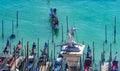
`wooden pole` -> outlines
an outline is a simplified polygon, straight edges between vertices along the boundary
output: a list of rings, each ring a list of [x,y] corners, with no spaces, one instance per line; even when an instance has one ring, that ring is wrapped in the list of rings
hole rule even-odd
[[[14,21],[12,19],[12,34],[14,34]]]
[[[105,43],[107,43],[107,25],[105,25]]]
[[[29,48],[28,50],[29,44],[29,40],[27,43],[27,58],[26,62],[27,68],[26,67],[27,71],[29,71],[28,66],[28,61],[29,63],[28,58],[29,50],[28,52]]]
[[[21,55],[24,56],[24,49],[23,49],[22,50],[22,51]],[[23,48],[23,43],[23,38],[21,38],[22,47]]]
[[[21,38],[22,48],[23,46],[23,38]]]
[[[10,35],[10,39],[14,39],[15,38],[14,29],[14,21],[12,19],[12,34]]]
[[[50,59],[49,56],[49,39],[48,42],[48,61]]]
[[[83,50],[83,60],[84,62],[84,55],[85,55]],[[82,41],[83,46],[84,45],[84,41]],[[83,64],[84,64],[85,63],[83,63]]]
[[[12,50],[11,43],[11,39],[10,42],[10,55],[11,53],[11,48]]]
[[[94,50],[95,52],[94,44],[94,40],[93,42],[93,62],[95,61],[95,57]]]
[[[52,31],[52,43],[54,43],[54,37],[53,28]]]
[[[100,71],[101,71],[101,67],[102,63],[101,65],[101,59],[100,62]]]
[[[2,37],[4,37],[4,21],[2,19]]]
[[[15,57],[14,56],[15,60],[15,71],[16,71],[16,56],[15,45],[14,45]]]
[[[27,56],[27,51],[26,53],[27,50],[25,45],[24,47],[25,49],[25,56]]]
[[[111,56],[109,56],[109,62],[108,71],[111,71]]]
[[[68,16],[66,16],[66,20],[67,28],[67,34],[69,32],[68,21]]]
[[[104,47],[105,44],[103,42],[103,51],[104,53],[104,49],[105,45]]]
[[[18,10],[16,13],[16,26],[18,29]]]
[[[80,71],[82,71],[82,64],[81,55],[80,58]]]
[[[52,59],[52,49],[51,51],[51,61],[54,61]],[[53,63],[54,62],[52,62],[52,63]]]
[[[103,64],[103,58],[102,53],[104,52],[101,52],[101,59],[100,59]]]
[[[114,28],[114,43],[116,43],[116,17],[115,15],[115,19]]]
[[[62,26],[62,43],[64,39],[63,36],[63,24]]]
[[[54,44],[54,61],[55,59],[55,42]]]
[[[110,42],[110,61],[112,61],[112,44]]]
[[[40,52],[39,47],[39,38],[38,37],[37,42],[38,54],[38,58],[40,53],[39,50]]]

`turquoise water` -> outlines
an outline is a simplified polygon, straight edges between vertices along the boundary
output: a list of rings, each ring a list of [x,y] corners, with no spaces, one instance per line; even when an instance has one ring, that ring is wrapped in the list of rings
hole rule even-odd
[[[66,20],[66,16],[68,16],[69,28],[73,26],[74,26],[77,28],[77,32],[75,34],[75,40],[80,43],[81,43],[84,41],[87,48],[88,43],[92,48],[92,43],[94,40],[95,44],[95,59],[97,63],[100,59],[100,54],[102,50],[102,46],[105,39],[104,29],[106,24],[107,26],[108,42],[105,46],[106,54],[106,60],[108,59],[109,55],[109,44],[111,43],[113,44],[112,46],[113,56],[116,50],[119,54],[120,56],[120,49],[119,51],[120,43],[119,45],[120,41],[120,27],[119,29],[120,24],[118,23],[120,23],[119,18],[120,20],[120,11],[119,6],[120,8],[120,2],[117,0],[74,0],[30,0],[0,0],[0,20],[4,19],[4,39],[0,38],[0,49],[2,49],[4,45],[5,47],[6,41],[12,32],[11,25],[11,21],[14,20],[14,27],[16,24],[16,12],[18,9],[19,13],[19,26],[18,30],[15,26],[15,31],[14,31],[16,35],[16,39],[12,40],[12,46],[16,45],[21,38],[23,38],[24,42],[23,46],[26,46],[26,42],[28,41],[30,42],[29,47],[30,49],[33,42],[35,42],[37,43],[37,38],[41,39],[40,40],[40,49],[42,49],[44,45],[44,42],[49,40],[50,42],[50,49],[53,50],[52,37],[52,31],[51,26],[49,22],[49,10],[52,6],[53,8],[56,7],[57,9],[57,15],[59,19],[60,24],[60,28],[58,36],[54,36],[55,38],[55,43],[57,44],[62,43],[61,32],[61,25],[63,25],[64,33],[64,41],[67,41],[67,35]],[[114,46],[113,42],[114,32],[114,18],[116,15],[117,33],[117,42]],[[59,48],[56,48],[56,53],[59,52]],[[0,24],[0,28],[1,30],[1,25]]]

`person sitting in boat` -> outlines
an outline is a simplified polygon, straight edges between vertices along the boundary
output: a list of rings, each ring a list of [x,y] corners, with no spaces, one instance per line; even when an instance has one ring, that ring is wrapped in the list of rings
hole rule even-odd
[[[17,46],[19,50],[22,48],[21,42],[19,40],[18,46]]]
[[[57,9],[55,8],[54,7],[53,11],[56,16],[56,13]]]
[[[89,71],[89,67],[87,66],[85,66],[84,69],[84,71]]]
[[[113,61],[113,65],[112,66],[117,68],[118,66],[118,53],[116,51]]]
[[[8,66],[11,66],[13,62],[13,58],[11,58],[7,63]]]
[[[53,9],[51,7],[50,11],[50,15],[52,18],[53,14]]]
[[[44,49],[43,53],[44,51],[44,54],[46,54],[48,53],[48,45],[45,41]]]
[[[3,62],[3,58],[0,58],[0,64],[4,63]]]
[[[92,59],[91,50],[88,44],[87,53],[87,58],[88,58]]]
[[[52,19],[52,22],[54,26],[57,25],[58,25],[58,19],[55,15]]]
[[[32,49],[32,54],[36,54],[36,46],[35,42],[33,42]]]
[[[16,53],[19,53],[19,51],[22,47],[20,40],[19,42],[16,49]]]
[[[10,44],[8,39],[7,42],[7,43],[3,52],[5,55],[7,53],[8,54],[10,48]]]
[[[103,51],[101,55],[101,58],[103,64],[105,61],[105,51]]]
[[[57,12],[56,8],[52,9],[51,7],[50,12],[50,16],[53,17],[51,16],[56,15],[56,10]]]
[[[87,52],[91,52],[91,50],[88,44]]]

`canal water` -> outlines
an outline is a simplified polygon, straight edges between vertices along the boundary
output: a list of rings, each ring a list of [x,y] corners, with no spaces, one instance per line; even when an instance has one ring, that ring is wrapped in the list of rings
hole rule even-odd
[[[86,53],[86,49],[88,45],[92,48],[92,43],[94,40],[95,44],[95,62],[98,64],[100,60],[101,53],[103,49],[103,44],[105,40],[105,25],[107,25],[107,44],[105,44],[105,54],[106,60],[108,60],[110,49],[109,50],[110,44],[111,42],[112,46],[112,55],[113,57],[116,51],[117,51],[120,56],[120,49],[119,51],[120,43],[120,27],[120,20],[119,22],[120,16],[120,8],[119,10],[120,5],[120,1],[116,0],[11,0],[0,0],[0,19],[1,23],[0,28],[0,35],[2,32],[2,20],[4,20],[4,38],[0,37],[0,49],[2,53],[2,51],[4,46],[5,46],[7,38],[8,39],[12,32],[12,20],[14,20],[14,33],[16,36],[17,37],[13,40],[10,41],[12,42],[11,45],[12,45],[11,52],[13,51],[13,46],[16,45],[17,45],[18,41],[22,39],[23,37],[23,48],[24,50],[27,42],[28,40],[29,42],[29,50],[31,50],[32,44],[34,41],[37,45],[37,40],[39,37],[39,48],[42,49],[43,49],[44,43],[49,41],[50,43],[50,54],[52,50],[53,51],[52,34],[52,29],[49,20],[50,17],[49,16],[50,8],[56,8],[57,10],[57,15],[59,20],[60,28],[58,35],[54,35],[54,40],[55,44],[61,44],[62,42],[62,30],[61,26],[63,25],[64,35],[63,33],[64,38],[64,42],[68,40],[67,33],[67,27],[66,20],[66,16],[68,16],[68,19],[69,29],[72,27],[76,27],[75,37],[74,40],[82,45],[83,41],[86,47],[84,53]],[[114,24],[115,20],[114,19],[116,15],[116,31],[117,29],[116,36],[116,44],[112,43],[114,42]],[[18,20],[18,28],[16,28],[16,12],[17,10],[19,15]],[[58,56],[57,52],[58,53],[60,49],[59,47],[56,47],[56,57]]]

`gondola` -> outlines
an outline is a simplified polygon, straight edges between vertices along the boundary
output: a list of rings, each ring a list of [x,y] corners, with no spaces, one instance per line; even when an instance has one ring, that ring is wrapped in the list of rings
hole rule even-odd
[[[16,59],[13,64],[10,70],[12,71],[17,70],[15,71],[20,71],[21,70],[20,66],[21,67],[23,62],[25,58],[26,57],[20,56],[17,58]]]
[[[55,64],[53,70],[54,71],[60,71],[62,65],[63,59],[63,57],[60,53],[55,62]]]
[[[92,57],[90,47],[88,46],[87,56],[86,56],[84,64],[84,71],[92,71],[90,69],[92,62]]]
[[[54,30],[58,30],[59,28],[59,24],[58,17],[56,15],[56,8],[52,9],[51,7],[50,12],[50,22]]]
[[[14,51],[12,55],[12,59],[11,57],[7,62],[7,66],[10,68],[11,68],[13,64],[17,57],[19,57],[19,54],[22,47],[20,40],[16,48],[14,48]]]
[[[0,57],[0,66],[2,69],[2,65],[3,67],[6,61],[6,57],[9,53],[10,49],[10,43],[8,39],[7,42],[7,43],[5,47],[1,56]]]
[[[55,62],[53,69],[53,71],[60,71],[60,70],[62,66],[63,60],[63,56],[61,55],[62,51],[62,47],[60,51],[60,52]]]
[[[29,71],[33,68],[35,60],[36,54],[37,53],[36,50],[36,45],[37,44],[33,43],[32,50],[29,56],[28,57],[28,65],[26,65],[26,69],[27,71],[27,67]]]
[[[113,61],[112,64],[111,71],[118,71],[118,62],[117,61]]]
[[[50,68],[52,63],[49,61],[49,57],[48,48],[48,44],[46,42],[44,45],[44,49],[42,50],[42,54],[40,56],[39,60],[37,64],[36,71],[49,71],[49,67]]]
[[[118,56],[117,51],[112,62],[112,64],[111,71],[118,71]]]

